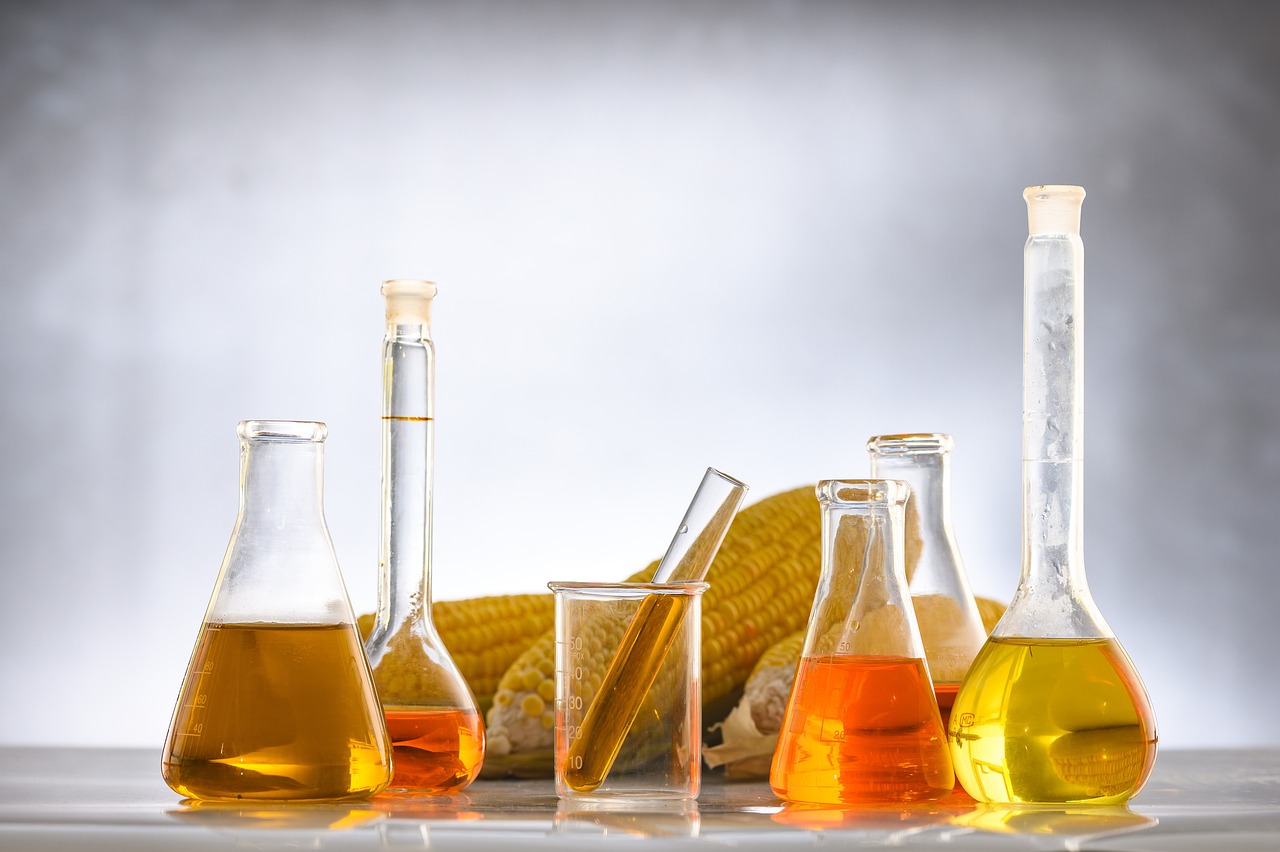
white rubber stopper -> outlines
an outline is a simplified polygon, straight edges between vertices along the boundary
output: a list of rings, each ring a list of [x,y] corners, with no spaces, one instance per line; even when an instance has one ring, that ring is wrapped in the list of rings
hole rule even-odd
[[[432,299],[437,295],[437,286],[433,282],[415,279],[394,279],[382,282],[381,292],[385,299],[387,322],[405,325],[416,324],[429,324],[430,320]]]
[[[1028,207],[1029,233],[1033,235],[1079,235],[1081,206],[1086,193],[1082,187],[1066,185],[1044,185],[1025,188],[1023,195]]]

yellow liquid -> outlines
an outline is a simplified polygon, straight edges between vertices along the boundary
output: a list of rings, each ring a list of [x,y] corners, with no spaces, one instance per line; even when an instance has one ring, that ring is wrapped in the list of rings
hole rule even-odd
[[[621,642],[583,721],[580,732],[568,747],[565,759],[564,781],[569,787],[578,792],[593,792],[604,782],[640,709],[645,697],[656,679],[685,614],[686,604],[684,596],[651,594],[642,601]]]
[[[164,752],[163,778],[179,794],[199,799],[325,801],[362,799],[381,791],[391,781],[391,748],[354,624],[322,625],[255,623],[204,626],[182,688]]]
[[[1114,639],[1054,639],[990,638],[982,648],[956,698],[949,721],[948,738],[957,778],[972,798],[989,803],[1069,803],[1120,804],[1133,797],[1145,782],[1154,762],[1157,740],[1154,716],[1141,683],[1129,659]]]

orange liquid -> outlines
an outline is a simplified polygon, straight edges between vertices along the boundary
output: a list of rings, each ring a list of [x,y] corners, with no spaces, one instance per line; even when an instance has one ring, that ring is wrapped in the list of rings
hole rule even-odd
[[[330,801],[367,798],[383,789],[391,778],[391,753],[355,624],[316,625],[269,623],[207,624],[201,633],[182,688],[164,752],[162,767],[164,781],[180,795],[211,800]]]
[[[449,794],[465,788],[477,775],[483,762],[484,742],[484,727],[479,713],[471,710],[392,707],[385,709],[386,726],[394,749],[394,776],[386,794]]]
[[[960,682],[951,682],[949,683],[934,683],[933,687],[944,730],[946,730],[952,708],[959,690]]]
[[[940,799],[953,791],[954,775],[936,702],[921,659],[886,656],[823,656],[801,659],[769,778],[775,794],[786,800],[819,804],[854,804],[868,802],[905,802]]]

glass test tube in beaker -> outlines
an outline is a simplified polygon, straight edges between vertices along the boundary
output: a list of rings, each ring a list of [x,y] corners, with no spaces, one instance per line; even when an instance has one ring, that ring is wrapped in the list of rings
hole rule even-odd
[[[196,799],[231,800],[339,801],[366,798],[384,789],[391,779],[391,747],[323,514],[322,504],[323,422],[247,421],[240,423],[240,499],[238,516],[177,702],[163,755],[163,778],[174,791]]]
[[[700,788],[701,738],[700,596],[709,586],[702,582],[679,583],[551,583],[556,603],[556,790],[561,798],[590,797],[696,798]],[[602,693],[605,699],[635,701],[638,714],[627,714],[625,729],[615,736],[588,726],[588,713]],[[618,664],[635,673],[652,672],[652,684],[636,695],[606,695],[609,669]],[[595,737],[601,748],[617,748],[610,761],[589,747]],[[617,661],[620,648],[631,649],[625,660]],[[628,690],[636,684],[627,680],[621,686]],[[632,636],[633,625],[642,632],[639,637]],[[661,652],[659,663],[647,657]]]

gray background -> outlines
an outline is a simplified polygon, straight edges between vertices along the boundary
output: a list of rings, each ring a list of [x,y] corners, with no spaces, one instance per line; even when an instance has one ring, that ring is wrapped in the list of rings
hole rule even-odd
[[[159,745],[236,511],[237,420],[274,417],[327,420],[326,514],[356,609],[372,608],[377,569],[380,279],[413,275],[438,280],[437,598],[541,589],[549,579],[619,579],[661,553],[705,465],[715,465],[751,483],[753,499],[825,477],[866,474],[865,437],[887,431],[940,430],[954,434],[956,526],[975,590],[1007,600],[1019,576],[1021,265],[1026,184],[1079,183],[1087,188],[1087,555],[1094,595],[1146,679],[1169,747],[1280,742],[1275,720],[1279,525],[1272,516],[1280,480],[1280,300],[1273,257],[1280,196],[1280,4],[674,3],[670,4],[170,2],[4,4],[0,17],[0,338],[3,387],[0,498],[0,742]]]

